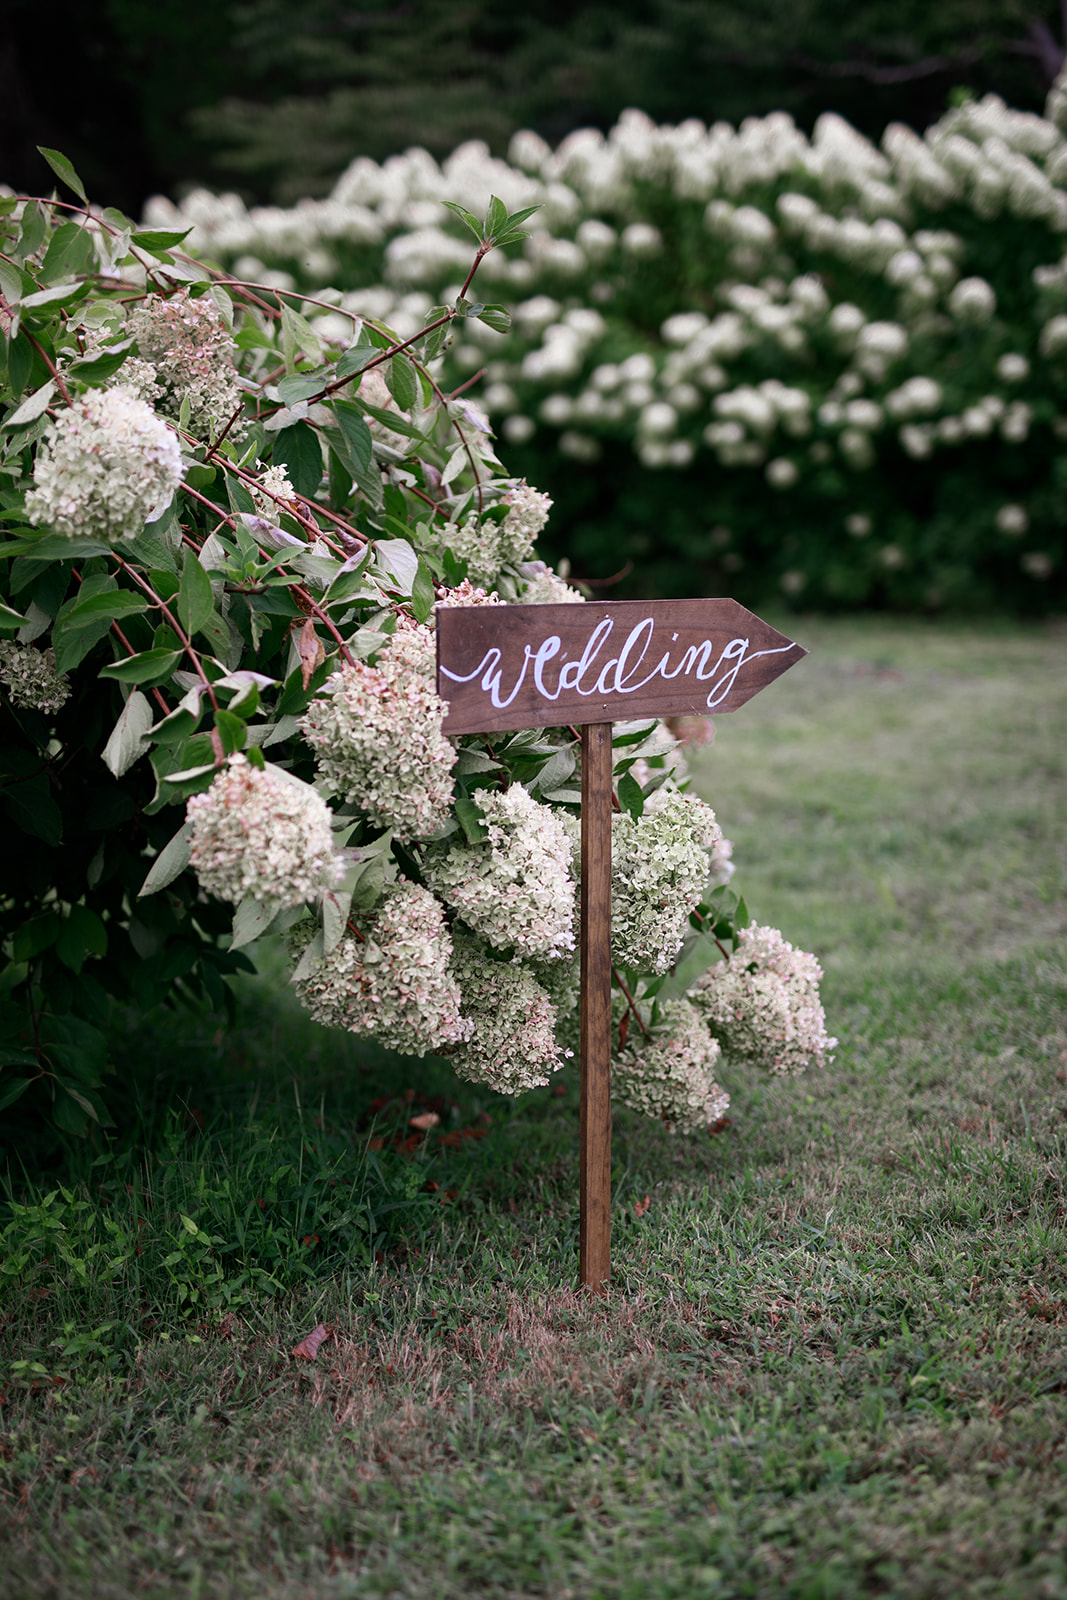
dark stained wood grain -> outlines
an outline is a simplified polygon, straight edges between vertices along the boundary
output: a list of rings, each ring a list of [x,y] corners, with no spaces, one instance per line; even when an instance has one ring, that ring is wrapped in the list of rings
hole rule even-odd
[[[689,600],[590,602],[578,605],[448,607],[437,611],[438,691],[450,706],[442,728],[448,735],[568,724],[581,725],[683,714],[706,715],[736,709],[808,652],[731,599]]]
[[[611,842],[612,730],[610,723],[582,726],[581,919],[580,942],[581,972],[580,1049],[581,1071],[580,1150],[580,1282],[591,1294],[603,1294],[610,1272],[611,1126],[610,1086],[611,1018]]]

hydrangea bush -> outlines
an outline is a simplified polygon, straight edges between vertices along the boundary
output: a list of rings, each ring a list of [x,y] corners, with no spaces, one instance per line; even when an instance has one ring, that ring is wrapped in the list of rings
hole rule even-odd
[[[476,270],[524,237],[518,216],[491,201],[459,294],[413,329],[356,311],[313,326],[306,298],[271,282],[242,282],[185,254],[183,231],[137,229],[122,215],[89,207],[69,163],[52,151],[49,160],[79,201],[0,200],[0,284],[6,383],[0,427],[0,799],[6,832],[0,999],[0,1108],[38,1103],[69,1133],[107,1117],[101,1090],[118,1006],[174,1003],[193,990],[225,1004],[225,976],[248,964],[247,946],[274,937],[291,952],[294,990],[314,1020],[413,1055],[444,1053],[462,1076],[511,1095],[546,1082],[574,1051],[577,1031],[576,870],[580,809],[579,739],[572,727],[447,739],[435,683],[435,608],[584,599],[533,553],[550,500],[502,466],[487,416],[466,394],[442,388],[443,347],[458,325],[478,316],[505,330],[507,315],[468,296]],[[729,887],[729,848],[709,806],[685,792],[685,762],[669,727],[650,721],[616,728],[616,1042],[619,1098],[684,1132],[709,1128],[724,1114],[719,1058],[795,1071],[830,1048],[807,967],[802,1005],[776,947],[751,951],[787,988],[781,1005],[760,980],[711,983],[708,967],[733,969],[748,913]]]
[[[506,163],[470,142],[439,165],[421,149],[385,161],[355,160],[326,199],[248,210],[236,196],[194,192],[179,205],[157,198],[147,209],[152,225],[192,229],[188,245],[206,260],[330,302],[303,308],[322,337],[343,336],[353,314],[386,318],[404,335],[461,287],[468,256],[449,198],[480,210],[492,190],[513,206],[540,205],[521,255],[487,258],[479,282],[514,311],[510,328],[474,317],[453,325],[445,387],[485,370],[484,404],[516,467],[555,496],[554,529],[582,575],[602,578],[635,561],[637,583],[669,594],[723,588],[751,602],[771,591],[794,603],[1046,609],[1062,606],[1067,586],[1062,510],[1067,483],[1067,84],[1060,80],[1043,117],[1013,111],[993,95],[956,106],[922,136],[897,123],[876,147],[836,115],[821,116],[809,140],[784,113],[728,124],[660,126],[633,110],[606,136],[591,128],[570,134],[554,151],[532,132],[515,134]]]

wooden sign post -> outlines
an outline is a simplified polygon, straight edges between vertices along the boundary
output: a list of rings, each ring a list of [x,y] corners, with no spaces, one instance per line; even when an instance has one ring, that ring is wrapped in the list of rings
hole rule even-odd
[[[447,735],[569,725],[581,726],[581,911],[580,1282],[595,1295],[604,1292],[610,1272],[610,1162],[612,725],[614,721],[735,710],[808,652],[730,599],[706,600],[593,602],[565,605],[449,607],[437,611],[438,691],[449,707],[442,728]]]

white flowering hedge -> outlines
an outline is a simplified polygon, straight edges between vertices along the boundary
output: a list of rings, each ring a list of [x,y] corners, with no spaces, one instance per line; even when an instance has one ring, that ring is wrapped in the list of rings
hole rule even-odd
[[[604,577],[633,559],[641,583],[669,594],[723,588],[751,601],[773,592],[804,603],[1046,609],[1064,604],[1063,504],[1067,480],[1067,89],[1053,90],[1045,118],[1013,111],[992,95],[951,110],[923,136],[893,124],[877,148],[835,115],[821,116],[810,141],[783,113],[730,125],[659,126],[629,111],[609,135],[579,130],[553,150],[531,132],[516,134],[505,163],[471,142],[439,165],[420,149],[382,163],[355,159],[327,199],[248,210],[236,196],[194,192],[178,206],[159,198],[147,208],[153,226],[191,227],[190,248],[236,273],[315,291],[339,308],[304,307],[323,335],[342,335],[348,313],[387,318],[399,332],[413,332],[435,303],[452,300],[467,267],[461,224],[444,207],[451,197],[480,212],[492,191],[514,206],[540,205],[521,256],[488,259],[480,283],[514,312],[510,332],[468,319],[446,357],[447,385],[486,369],[481,397],[517,468],[554,494],[553,537],[583,575]]]
[[[0,200],[0,284],[5,360],[0,437],[0,802],[5,832],[0,1001],[0,1106],[47,1107],[67,1132],[107,1115],[101,1090],[116,1002],[145,1008],[193,989],[223,1003],[225,975],[248,963],[243,948],[269,935],[287,942],[296,993],[315,1020],[413,1055],[447,1054],[460,1075],[510,1094],[547,1082],[573,1051],[577,1033],[576,858],[580,794],[579,742],[573,728],[449,740],[435,683],[434,617],[437,607],[584,600],[533,553],[551,502],[501,466],[484,412],[440,386],[440,351],[452,329],[478,315],[503,329],[506,315],[463,296],[398,331],[363,313],[310,322],[316,306],[269,283],[240,282],[185,255],[181,231],[137,230],[121,214],[88,208],[70,165],[52,151],[52,164],[79,201]],[[715,1125],[728,1101],[717,1080],[719,1055],[784,1073],[828,1057],[814,958],[792,951],[772,929],[730,982],[707,976],[733,964],[748,915],[730,888],[730,848],[707,804],[684,792],[684,765],[672,731],[654,722],[617,728],[613,947],[618,1004],[616,1084],[622,1100],[689,1132]],[[492,201],[464,282],[522,234],[518,217]]]

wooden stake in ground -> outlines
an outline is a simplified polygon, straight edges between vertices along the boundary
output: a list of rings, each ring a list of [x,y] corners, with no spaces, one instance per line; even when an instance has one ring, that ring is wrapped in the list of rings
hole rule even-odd
[[[732,600],[588,602],[584,605],[446,607],[437,613],[438,691],[449,707],[442,727],[447,735],[569,725],[582,727],[581,944],[580,1282],[591,1294],[603,1294],[610,1274],[611,829],[614,721],[734,710],[808,652]]]
[[[593,1294],[603,1293],[610,1273],[611,1101],[611,876],[612,724],[598,723],[582,727],[581,914],[580,941],[581,979],[580,1020],[580,1283]]]

